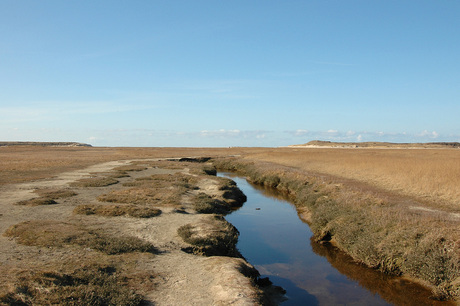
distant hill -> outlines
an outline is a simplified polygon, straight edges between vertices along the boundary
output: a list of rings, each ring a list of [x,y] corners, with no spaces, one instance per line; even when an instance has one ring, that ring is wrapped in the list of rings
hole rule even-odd
[[[335,142],[327,141],[315,140],[304,144],[296,145],[292,145],[288,147],[323,147],[346,148],[460,148],[460,142],[441,142],[419,143],[402,143],[380,142]]]
[[[5,146],[36,146],[51,147],[49,146],[56,147],[93,147],[89,144],[80,143],[74,142],[10,142],[6,141],[8,142],[0,142],[0,147]]]

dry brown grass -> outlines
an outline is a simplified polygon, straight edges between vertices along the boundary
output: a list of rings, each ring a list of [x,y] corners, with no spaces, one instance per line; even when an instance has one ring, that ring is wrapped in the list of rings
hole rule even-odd
[[[252,180],[257,183],[275,187],[292,195],[300,211],[309,212],[312,228],[318,239],[333,241],[357,260],[385,271],[397,274],[401,273],[425,280],[435,286],[439,297],[459,296],[459,244],[458,222],[445,215],[409,209],[412,204],[452,212],[460,212],[460,149],[353,149],[235,148],[218,149],[198,148],[61,148],[39,147],[0,147],[0,185],[49,178],[62,172],[79,169],[106,161],[129,159],[241,155],[243,160],[256,162],[261,171],[255,171]],[[118,194],[106,194],[116,203],[135,201],[139,203],[156,203],[161,200],[176,206],[187,188],[169,191],[165,188],[157,188],[156,192],[147,190],[153,179],[141,179]],[[73,235],[61,237],[52,230],[43,232],[48,241],[67,239],[74,241]],[[101,241],[96,234],[83,231],[87,241]],[[190,173],[195,175],[202,171],[190,163]],[[273,162],[269,168],[262,169],[261,161]],[[146,163],[139,163],[132,166],[156,166]],[[71,228],[78,232],[81,228]]]
[[[0,305],[143,305],[143,296],[154,289],[155,272],[147,269],[139,270],[137,265],[144,260],[148,260],[151,254],[141,253],[114,256],[95,252],[86,252],[49,263],[35,262],[29,267],[13,268],[6,265],[0,266],[0,273],[9,275],[8,279],[0,288]]]
[[[196,254],[207,256],[241,256],[235,247],[238,240],[239,232],[233,225],[229,223],[221,216],[210,215],[202,219],[202,221],[197,223],[184,225],[178,229],[178,234],[184,241],[193,246],[185,250]]]
[[[33,206],[52,205],[57,204],[57,202],[53,199],[48,198],[44,197],[39,197],[41,198],[34,198],[17,202],[16,205]]]
[[[5,236],[15,238],[18,243],[30,246],[59,247],[63,247],[67,245],[77,245],[97,250],[110,255],[133,252],[154,252],[154,247],[149,243],[135,237],[112,237],[96,230],[89,230],[80,226],[75,224],[48,220],[34,220],[22,222],[10,227],[4,234]]]
[[[121,278],[111,272],[112,268],[99,267],[77,270],[72,273],[61,273],[53,271],[28,272],[22,274],[19,280],[15,285],[14,290],[0,297],[0,303],[7,305],[141,305],[143,299],[141,295],[122,285]]]
[[[98,197],[99,201],[117,203],[146,204],[168,206],[175,206],[180,204],[183,195],[190,189],[197,189],[194,185],[198,181],[197,177],[181,173],[176,173],[174,174],[160,174],[139,178],[134,181],[125,183],[123,185],[128,188],[112,191]]]
[[[435,298],[458,298],[460,294],[460,238],[459,221],[451,214],[430,212],[426,213],[411,209],[409,205],[415,201],[402,197],[391,197],[386,193],[358,184],[334,177],[309,173],[297,168],[282,166],[273,163],[249,161],[241,159],[216,160],[215,165],[222,170],[236,169],[254,183],[278,189],[288,194],[302,214],[308,211],[308,221],[317,241],[333,243],[352,257],[356,261],[390,274],[404,274],[431,284]]]
[[[77,195],[74,191],[66,189],[38,189],[34,191],[34,192],[41,196],[39,197],[21,201],[17,202],[16,205],[35,206],[46,205],[50,205],[57,204],[56,200],[62,198],[66,198],[71,197]]]
[[[325,149],[316,149],[310,148],[306,149],[282,148],[260,153],[248,155],[250,159],[269,161],[307,171],[327,174],[367,183],[392,192],[416,197],[427,205],[432,204],[437,207],[460,211],[460,165],[460,149],[454,149]]]
[[[155,189],[143,186],[145,187],[135,187],[127,189],[115,190],[107,194],[102,195],[98,197],[98,200],[103,202],[120,203],[142,204],[146,204],[168,206],[174,206],[179,204],[182,196],[187,190],[179,191],[175,189]]]
[[[41,197],[20,201],[15,205],[35,206],[46,205],[50,205],[57,204],[56,200],[62,198],[66,198],[71,197],[77,195],[74,191],[66,189],[38,189],[34,191]]]
[[[88,205],[79,205],[72,211],[76,214],[91,215],[112,216],[111,217],[128,215],[129,216],[139,218],[149,218],[157,216],[161,214],[161,210],[154,208],[142,205],[104,205],[90,204]]]
[[[187,156],[222,156],[252,152],[265,149],[249,148],[113,148],[91,147],[76,147],[72,148],[64,147],[15,146],[13,147],[0,147],[0,185],[30,181],[40,179],[49,178],[62,172],[80,169],[103,162],[119,160],[142,159],[182,157]]]
[[[132,165],[127,165],[114,168],[115,171],[119,171],[123,173],[125,172],[132,171],[136,171],[136,172],[145,170],[148,168],[146,167],[141,165],[131,164]]]
[[[95,177],[91,178],[87,178],[81,179],[70,184],[70,186],[77,187],[104,187],[112,185],[117,184],[119,181],[114,178],[110,177]]]

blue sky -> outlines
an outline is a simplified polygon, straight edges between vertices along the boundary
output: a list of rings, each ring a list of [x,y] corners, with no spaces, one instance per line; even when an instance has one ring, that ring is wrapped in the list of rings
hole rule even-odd
[[[122,1],[0,0],[0,141],[75,141],[104,146],[278,146],[303,143],[316,139],[338,141],[383,141],[406,142],[460,141],[460,2],[455,0],[297,1]]]

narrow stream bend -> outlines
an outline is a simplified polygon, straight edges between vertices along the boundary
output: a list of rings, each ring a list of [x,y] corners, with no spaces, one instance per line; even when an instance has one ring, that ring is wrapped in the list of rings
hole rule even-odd
[[[312,239],[312,233],[307,224],[300,220],[293,204],[289,203],[286,198],[275,191],[250,184],[245,179],[229,173],[220,173],[219,176],[231,178],[246,195],[248,199],[243,207],[226,216],[227,221],[233,224],[240,232],[239,242],[237,246],[247,261],[256,267],[263,277],[268,277],[275,285],[283,287],[286,291],[287,300],[281,305],[442,305],[448,305],[448,302],[440,302],[429,299],[430,293],[427,289],[411,282],[398,277],[392,277],[353,262],[350,257],[330,246],[316,243]]]

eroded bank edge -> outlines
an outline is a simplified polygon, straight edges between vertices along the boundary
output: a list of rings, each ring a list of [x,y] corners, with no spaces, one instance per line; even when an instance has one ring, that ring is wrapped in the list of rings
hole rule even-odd
[[[233,157],[216,159],[212,161],[218,170],[235,172],[245,177],[253,183],[274,188],[288,195],[296,207],[300,218],[310,225],[316,241],[332,244],[352,257],[355,261],[388,274],[409,277],[432,289],[434,299],[443,300],[458,300],[460,293],[459,235],[458,220],[448,215],[421,213],[412,209],[410,205],[393,197],[385,197],[361,188],[355,188],[326,175],[312,175],[296,169],[271,163]]]

